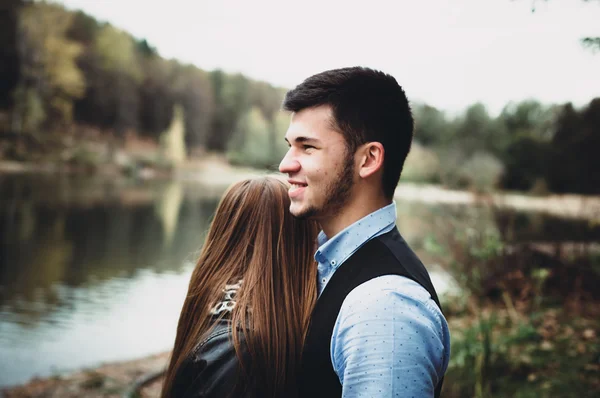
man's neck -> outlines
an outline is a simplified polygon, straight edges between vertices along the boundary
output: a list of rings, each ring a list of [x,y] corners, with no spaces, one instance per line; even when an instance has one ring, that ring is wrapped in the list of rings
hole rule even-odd
[[[330,239],[349,226],[368,215],[390,204],[390,200],[384,198],[380,198],[353,202],[347,205],[336,214],[319,220],[320,225],[327,238]]]

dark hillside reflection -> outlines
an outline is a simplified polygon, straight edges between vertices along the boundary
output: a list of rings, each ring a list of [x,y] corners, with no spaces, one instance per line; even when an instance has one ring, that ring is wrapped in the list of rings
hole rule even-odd
[[[166,186],[162,196],[158,195],[153,202],[131,206],[113,200],[107,203],[79,204],[71,205],[60,203],[52,205],[48,196],[40,196],[43,192],[42,185],[25,185],[10,178],[1,180],[3,206],[0,210],[0,302],[3,311],[19,311],[21,321],[35,322],[54,309],[69,304],[57,295],[57,287],[80,287],[91,286],[113,278],[132,278],[139,270],[150,270],[157,273],[166,272],[181,272],[185,260],[192,261],[195,253],[200,247],[210,218],[218,199],[191,200],[180,196],[174,198],[167,195],[174,193]],[[13,199],[4,195],[16,195]],[[44,305],[28,305],[33,303]]]

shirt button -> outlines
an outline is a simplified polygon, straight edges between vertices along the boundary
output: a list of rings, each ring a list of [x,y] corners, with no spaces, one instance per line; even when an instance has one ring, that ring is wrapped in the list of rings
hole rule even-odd
[[[336,265],[336,261],[334,260],[333,260],[329,263],[333,266],[335,266]]]
[[[325,283],[326,282],[326,278],[322,278],[322,282]]]

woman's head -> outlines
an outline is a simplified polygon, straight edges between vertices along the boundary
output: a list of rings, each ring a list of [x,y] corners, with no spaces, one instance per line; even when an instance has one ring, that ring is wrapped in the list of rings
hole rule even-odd
[[[209,310],[221,297],[224,286],[243,280],[242,286],[236,297],[236,305],[231,313],[232,322],[242,328],[253,368],[245,368],[247,376],[257,384],[266,386],[266,394],[281,392],[284,385],[292,383],[312,308],[316,299],[316,268],[313,258],[317,227],[313,221],[295,219],[288,211],[290,204],[286,183],[274,177],[262,177],[241,181],[231,186],[224,194],[217,208],[196,266],[193,272],[179,322],[175,344],[165,386],[166,397],[177,369],[212,326]],[[234,328],[233,341],[240,359],[240,337]],[[256,368],[271,374],[256,373]]]
[[[316,224],[295,219],[289,212],[290,200],[288,196],[288,185],[275,177],[262,177],[242,181],[234,184],[224,194],[216,210],[204,247],[202,257],[207,257],[203,263],[198,263],[197,271],[211,277],[215,274],[225,274],[230,282],[234,283],[240,279],[244,279],[246,288],[266,279],[279,283],[289,282],[293,279],[298,278],[305,272],[306,265],[298,260],[306,260],[312,257],[316,234]]]

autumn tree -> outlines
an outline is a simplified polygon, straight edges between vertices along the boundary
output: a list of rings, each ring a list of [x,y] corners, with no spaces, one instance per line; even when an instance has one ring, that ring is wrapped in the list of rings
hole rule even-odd
[[[73,14],[67,12],[60,6],[43,2],[26,4],[21,10],[17,39],[21,44],[20,71],[20,80],[15,90],[15,103],[14,114],[16,130],[36,133],[43,122],[48,129],[69,128],[73,119],[73,101],[83,96],[85,88],[84,78],[76,63],[78,57],[82,50],[81,45],[67,37],[66,33],[73,19]]]
[[[173,111],[175,103],[175,89],[172,84],[175,72],[175,65],[163,59],[156,54],[145,51],[140,52],[141,59],[142,79],[139,88],[139,133],[145,136],[156,138],[168,127],[173,117]]]
[[[143,77],[142,71],[137,58],[135,42],[129,34],[107,23],[99,31],[94,43],[94,51],[97,55],[97,59],[102,70],[113,83],[107,88],[108,96],[112,102],[113,111],[112,126],[117,136],[121,137],[127,129],[138,129],[138,119],[139,101],[137,88]]]
[[[188,148],[206,149],[208,144],[211,133],[211,125],[213,114],[215,107],[214,98],[214,94],[209,74],[192,65],[179,66],[175,70],[174,83],[175,95],[177,100],[182,106],[185,113],[185,121],[186,143]]]
[[[210,79],[212,84],[215,106],[211,128],[211,133],[207,141],[207,145],[208,149],[224,152],[228,142],[234,133],[235,128],[237,123],[248,109],[250,104],[249,90],[250,82],[246,77],[240,74],[233,75],[228,75],[220,70],[216,70],[210,73]]]

